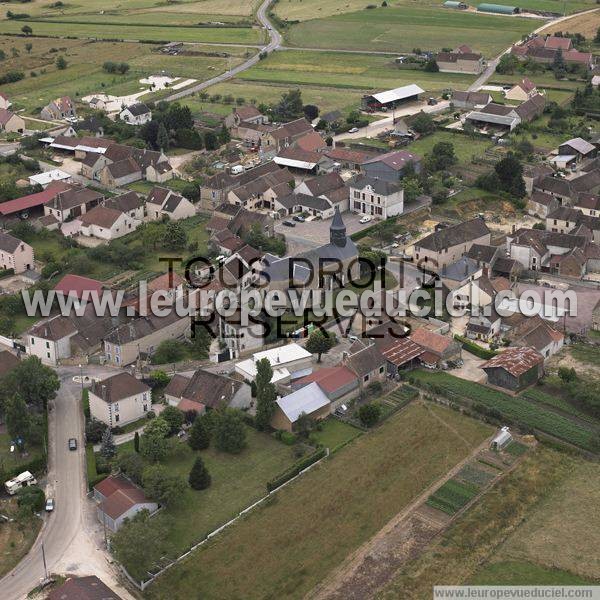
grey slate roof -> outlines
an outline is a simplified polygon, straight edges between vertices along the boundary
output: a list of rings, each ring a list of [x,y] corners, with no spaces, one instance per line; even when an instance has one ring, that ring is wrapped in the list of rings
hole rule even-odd
[[[403,188],[399,183],[386,181],[382,179],[361,174],[358,174],[348,180],[347,185],[352,188],[363,189],[367,186],[370,186],[374,191],[374,192],[383,196],[388,196],[398,192]]]
[[[429,250],[439,252],[446,248],[452,247],[478,238],[490,233],[489,229],[483,220],[479,218],[476,218],[457,225],[442,229],[429,235],[414,244],[415,246]]]

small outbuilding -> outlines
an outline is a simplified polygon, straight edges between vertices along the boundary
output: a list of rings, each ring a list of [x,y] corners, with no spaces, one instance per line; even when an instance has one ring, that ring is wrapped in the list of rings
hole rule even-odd
[[[408,85],[378,93],[363,96],[362,101],[362,108],[366,110],[373,110],[390,109],[402,104],[418,101],[420,95],[426,92],[416,84]]]
[[[453,0],[446,0],[443,4],[444,9],[445,8],[450,8],[455,9],[464,10],[468,9],[468,5],[466,3]]]
[[[534,349],[530,347],[510,347],[483,364],[482,369],[486,372],[488,379],[488,384],[516,392],[536,383],[543,375],[544,357]]]
[[[485,12],[497,14],[508,15],[516,14],[520,13],[520,8],[515,6],[510,6],[499,4],[487,3],[483,3],[477,6],[477,11],[481,12]]]
[[[280,430],[293,431],[294,426],[300,416],[304,414],[315,420],[323,419],[331,413],[331,402],[325,393],[315,381],[276,401],[276,407],[271,422],[272,427]]]
[[[501,429],[499,433],[495,436],[490,445],[491,449],[496,451],[500,450],[508,445],[513,439],[508,427],[504,425]]]

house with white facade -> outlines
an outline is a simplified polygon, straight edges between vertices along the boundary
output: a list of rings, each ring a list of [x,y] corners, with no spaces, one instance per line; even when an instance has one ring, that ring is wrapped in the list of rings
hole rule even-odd
[[[88,237],[95,237],[99,239],[109,241],[123,236],[136,230],[142,222],[121,211],[113,208],[109,208],[105,206],[97,206],[83,215],[80,220],[81,224],[80,231],[81,235]]]
[[[33,249],[30,245],[7,233],[0,231],[0,269],[5,270],[13,270],[15,275],[34,268],[34,253]]]
[[[388,181],[360,174],[347,181],[350,189],[350,210],[353,212],[385,219],[402,214],[404,206],[404,192],[400,183]]]
[[[132,125],[142,125],[152,120],[152,112],[144,103],[137,103],[124,108],[119,114],[120,120]]]
[[[186,198],[170,189],[156,186],[151,190],[146,199],[146,212],[148,220],[158,220],[165,217],[173,221],[188,218],[194,216],[196,212],[194,205]]]

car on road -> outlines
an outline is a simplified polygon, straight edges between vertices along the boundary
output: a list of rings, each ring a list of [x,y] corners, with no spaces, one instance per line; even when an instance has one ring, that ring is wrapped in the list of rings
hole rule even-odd
[[[354,127],[349,130],[349,133],[357,133],[359,130],[359,128],[355,127]]]
[[[294,221],[301,223],[305,222],[305,218],[303,216],[299,215],[296,215],[293,217]]]
[[[283,225],[287,227],[294,227],[296,226],[294,222],[292,221],[286,220],[282,222],[282,226]]]
[[[360,224],[364,224],[369,223],[372,219],[372,217],[367,215],[364,215],[359,221]]]
[[[77,450],[77,440],[74,438],[70,438],[68,441],[68,447],[70,451],[74,451]]]
[[[51,512],[54,510],[55,504],[54,499],[52,498],[47,498],[46,501],[45,508],[46,512]]]

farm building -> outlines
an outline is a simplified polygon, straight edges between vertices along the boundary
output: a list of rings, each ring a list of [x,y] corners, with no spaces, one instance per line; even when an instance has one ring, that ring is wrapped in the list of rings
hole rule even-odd
[[[363,96],[362,101],[362,108],[366,110],[373,110],[390,109],[402,104],[418,101],[420,95],[426,92],[416,84],[412,84],[382,92]]]
[[[488,384],[516,392],[521,390],[537,382],[543,374],[544,357],[531,347],[510,347],[483,364],[481,368],[486,372],[488,379]]]
[[[501,428],[500,432],[494,438],[491,443],[491,450],[500,450],[509,444],[513,439],[508,427],[505,426]]]
[[[505,15],[518,14],[520,11],[519,7],[503,5],[502,4],[482,3],[477,7],[477,11],[481,12],[485,12]]]
[[[465,10],[469,7],[466,3],[453,0],[446,0],[443,4],[444,9],[445,8],[449,8],[456,9]]]
[[[314,420],[319,420],[328,416],[331,412],[331,402],[325,393],[315,381],[308,385],[299,389],[285,397],[277,399],[275,410],[271,421],[271,425],[274,429],[283,430],[291,432],[299,418],[303,414],[307,415]]]

